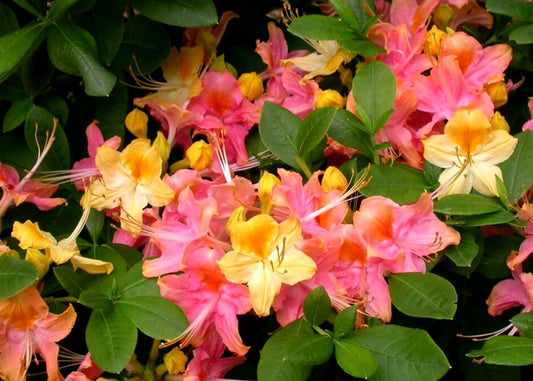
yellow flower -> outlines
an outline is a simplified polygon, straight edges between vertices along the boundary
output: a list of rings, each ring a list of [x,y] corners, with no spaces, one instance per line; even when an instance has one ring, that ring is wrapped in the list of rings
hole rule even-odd
[[[134,139],[121,153],[103,145],[99,147],[96,156],[96,164],[102,177],[94,182],[92,192],[88,192],[84,197],[90,197],[90,206],[98,210],[111,209],[120,206],[121,228],[133,234],[139,234],[142,221],[142,211],[149,203],[153,206],[163,206],[171,202],[174,196],[173,190],[160,179],[162,167],[162,160],[158,149],[150,144],[149,139]]]
[[[271,307],[283,284],[293,285],[301,281],[310,279],[316,271],[316,264],[310,257],[295,247],[296,242],[302,238],[301,226],[297,219],[292,217],[278,224],[272,217],[266,214],[259,214],[246,221],[236,221],[230,230],[233,249],[217,262],[222,272],[229,281],[236,283],[246,283],[249,289],[253,308],[258,316],[265,316],[269,315]]]
[[[472,188],[482,194],[489,196],[497,196],[496,177],[502,178],[501,169],[495,165],[501,163],[511,156],[517,144],[517,139],[510,135],[507,131],[500,129],[495,130],[487,118],[480,110],[457,110],[445,126],[444,135],[433,135],[424,140],[424,158],[434,165],[445,169],[440,175],[439,180],[441,185],[438,193],[439,197],[451,194],[461,194],[470,193]]]

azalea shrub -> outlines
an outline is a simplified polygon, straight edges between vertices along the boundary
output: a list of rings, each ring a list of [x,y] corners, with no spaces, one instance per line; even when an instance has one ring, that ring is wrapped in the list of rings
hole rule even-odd
[[[0,379],[5,381],[38,380],[290,380],[521,380],[533,365],[533,276],[529,257],[533,250],[533,131],[533,3],[525,0],[394,0],[266,1],[260,2],[204,0],[17,0],[0,4],[0,274]]]

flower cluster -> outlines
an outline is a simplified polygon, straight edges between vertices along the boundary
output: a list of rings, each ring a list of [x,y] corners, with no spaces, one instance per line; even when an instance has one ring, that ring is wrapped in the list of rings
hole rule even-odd
[[[36,135],[37,161],[22,179],[14,167],[0,162],[0,222],[24,202],[32,203],[42,212],[65,205],[66,199],[52,196],[59,187],[69,187],[81,206],[81,216],[64,239],[40,228],[38,219],[15,214],[0,247],[1,273],[9,274],[9,266],[30,266],[28,281],[10,295],[0,283],[0,377],[8,381],[24,380],[32,359],[44,359],[49,381],[62,379],[58,366],[59,342],[71,332],[77,316],[72,303],[52,313],[46,302],[76,302],[92,310],[87,333],[102,329],[112,342],[115,334],[134,343],[119,360],[105,358],[110,352],[94,349],[99,341],[86,336],[89,352],[78,370],[71,373],[66,380],[94,380],[106,371],[134,379],[152,379],[217,380],[246,359],[252,345],[239,329],[245,314],[263,322],[268,315],[284,330],[296,322],[307,321],[314,330],[340,344],[346,333],[337,334],[338,318],[355,305],[355,314],[347,330],[355,333],[394,321],[389,277],[400,274],[425,274],[446,256],[457,265],[453,253],[467,253],[475,236],[472,227],[508,223],[525,239],[506,261],[513,278],[497,283],[487,300],[489,314],[494,316],[519,305],[524,313],[533,311],[533,274],[523,271],[523,264],[533,251],[533,212],[526,192],[533,182],[521,177],[520,200],[500,164],[511,158],[519,142],[499,110],[518,86],[504,77],[513,57],[510,45],[499,43],[484,46],[469,31],[493,28],[492,15],[475,0],[377,0],[373,1],[321,3],[321,14],[301,17],[287,5],[270,15],[282,22],[268,21],[268,40],[257,40],[255,51],[263,64],[263,72],[239,72],[216,51],[236,13],[224,12],[217,26],[184,29],[182,46],[172,47],[157,80],[132,67],[130,87],[138,91],[124,123],[131,139],[105,135],[96,119],[86,129],[88,157],[77,160],[69,171],[39,171],[56,137],[56,122],[42,144]],[[353,33],[355,41],[302,36],[310,50],[290,50],[283,23],[295,34],[315,16],[332,19],[340,25],[338,33]],[[305,302],[316,289],[326,290],[332,333],[311,322]],[[174,336],[150,327],[155,316],[162,318],[184,314],[185,327]],[[132,356],[138,330],[156,339],[145,366]],[[403,309],[401,295],[394,303],[404,314],[422,317],[452,318],[454,314]],[[284,133],[274,145],[263,135],[271,128]],[[344,371],[356,377],[363,376],[344,364],[337,348],[336,359]],[[119,257],[119,248],[126,246],[143,255]],[[391,186],[381,173],[402,173]],[[366,70],[384,83],[365,82]],[[60,289],[46,290],[52,277]],[[393,94],[380,94],[379,85],[393,90]],[[114,228],[103,238],[103,223]],[[86,227],[93,243],[83,238]],[[359,347],[371,348],[354,341],[349,345]],[[524,132],[531,128],[530,120],[523,125]],[[353,29],[364,20],[362,30]]]

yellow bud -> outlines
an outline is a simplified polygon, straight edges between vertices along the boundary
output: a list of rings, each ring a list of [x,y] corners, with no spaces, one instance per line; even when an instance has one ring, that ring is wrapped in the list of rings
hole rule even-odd
[[[454,16],[454,11],[449,5],[445,4],[441,4],[436,9],[433,14],[433,22],[441,29],[445,30],[452,20]]]
[[[329,166],[325,171],[322,180],[321,185],[324,192],[328,192],[335,189],[341,191],[341,192],[347,189],[348,185],[348,181],[339,169],[333,166]]]
[[[165,173],[168,165],[168,161],[170,154],[171,148],[168,142],[168,141],[162,133],[161,131],[158,131],[156,138],[154,140],[153,145],[158,151],[162,160],[162,171]]]
[[[503,130],[507,132],[510,132],[510,127],[506,120],[504,116],[503,116],[497,111],[496,111],[490,121],[492,129],[495,130]]]
[[[506,87],[503,81],[492,83],[486,87],[486,91],[489,95],[494,105],[494,108],[498,108],[506,104],[508,99],[508,95]]]
[[[443,44],[448,35],[443,31],[439,29],[436,25],[433,25],[428,34],[426,40],[424,44],[424,52],[428,55],[438,57],[442,49]]]
[[[238,78],[238,82],[244,97],[250,101],[255,100],[261,96],[264,92],[263,82],[260,76],[255,72],[249,73],[244,73]]]
[[[170,375],[177,375],[185,371],[185,365],[188,360],[187,356],[180,350],[175,346],[171,351],[164,355],[163,360],[167,370]]]
[[[204,169],[209,168],[212,162],[213,156],[213,151],[211,146],[203,140],[200,140],[195,142],[186,150],[185,155],[190,167],[191,168],[197,171],[200,171]]]
[[[241,206],[233,211],[232,215],[231,215],[226,224],[226,228],[225,229],[227,234],[231,236],[232,231],[236,223],[246,221],[245,211],[244,207]]]
[[[26,251],[25,260],[30,263],[34,264],[38,271],[38,278],[40,279],[48,272],[50,264],[51,264],[52,260],[40,251],[29,247]]]
[[[352,69],[348,68],[340,67],[339,70],[341,83],[348,88],[352,88],[353,78],[354,77]]]
[[[200,29],[196,37],[195,42],[197,45],[201,45],[208,54],[208,57],[216,52],[216,48],[218,44],[217,38],[209,30],[205,29]]]
[[[316,96],[315,100],[315,104],[316,108],[331,107],[340,108],[344,108],[345,101],[341,94],[337,91],[332,89],[326,89],[328,90],[319,91]]]
[[[262,204],[262,213],[269,214],[272,210],[274,206],[272,202],[272,190],[274,186],[282,184],[276,176],[272,174],[267,171],[265,171],[262,176],[258,183],[258,196]]]
[[[135,108],[126,116],[125,121],[125,126],[135,137],[140,138],[147,138],[147,131],[148,117],[146,113],[139,109]]]

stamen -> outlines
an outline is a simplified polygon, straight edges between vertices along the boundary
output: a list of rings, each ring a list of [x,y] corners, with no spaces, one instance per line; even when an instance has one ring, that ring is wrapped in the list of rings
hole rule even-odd
[[[221,136],[219,139],[214,132],[210,137],[210,141],[213,141],[215,146],[215,152],[221,168],[225,179],[227,184],[232,184],[233,182],[231,171],[226,152],[225,145],[225,131],[220,132]]]

